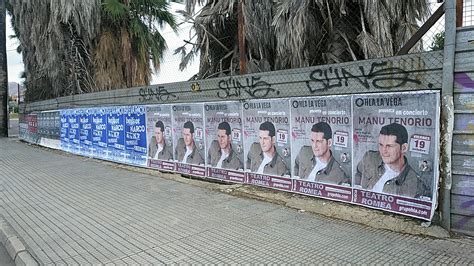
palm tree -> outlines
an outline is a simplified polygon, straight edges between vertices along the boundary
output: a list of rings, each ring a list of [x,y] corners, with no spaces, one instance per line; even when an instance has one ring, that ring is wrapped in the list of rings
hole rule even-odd
[[[96,0],[74,1],[57,1],[52,5],[50,1],[33,0],[29,1],[9,0],[7,8],[12,18],[12,25],[20,44],[18,51],[22,53],[26,76],[25,83],[28,89],[25,96],[29,100],[45,99],[89,90],[88,83],[92,82],[90,73],[91,65],[90,51],[93,46],[93,41],[98,35],[100,24],[100,2]]]
[[[115,0],[102,0],[101,32],[98,39],[98,43],[94,52],[94,62],[95,70],[94,75],[97,87],[101,89],[113,89],[123,87],[129,87],[149,84],[151,76],[150,60],[155,70],[159,69],[161,59],[166,47],[166,42],[159,32],[159,28],[166,24],[170,25],[173,30],[177,31],[177,26],[173,15],[168,12],[168,4],[166,0],[125,0],[121,1]]]
[[[273,1],[263,0],[189,0],[184,15],[192,23],[196,33],[195,39],[189,41],[175,52],[182,54],[183,62],[182,69],[190,58],[200,52],[201,62],[199,77],[204,78],[225,74],[234,74],[238,69],[238,51],[236,38],[237,24],[236,13],[238,1],[242,1],[245,20],[245,37],[248,72],[255,72],[311,66],[394,55],[417,30],[419,21],[424,21],[429,14],[429,2],[425,0],[379,0],[375,1],[359,0],[277,0]],[[204,6],[197,13],[194,7],[199,4]],[[413,49],[422,49],[420,45]],[[191,50],[186,49],[191,44]]]
[[[157,70],[166,45],[158,29],[165,23],[176,29],[174,17],[168,12],[167,0],[85,0],[55,1],[31,0],[27,1],[9,0],[7,8],[12,18],[14,31],[20,42],[19,50],[23,55],[26,77],[25,83],[28,87],[27,97],[29,101],[87,92],[107,90],[149,84],[152,66]]]

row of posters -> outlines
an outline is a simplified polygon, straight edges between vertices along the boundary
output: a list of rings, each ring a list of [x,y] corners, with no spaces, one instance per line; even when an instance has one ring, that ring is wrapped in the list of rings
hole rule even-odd
[[[198,103],[61,110],[61,148],[66,151],[88,156],[179,173],[241,183],[245,183],[357,204],[428,220],[432,218],[436,201],[436,190],[438,181],[439,93],[432,91],[419,92],[307,97],[286,99],[253,100],[242,103],[238,102]]]

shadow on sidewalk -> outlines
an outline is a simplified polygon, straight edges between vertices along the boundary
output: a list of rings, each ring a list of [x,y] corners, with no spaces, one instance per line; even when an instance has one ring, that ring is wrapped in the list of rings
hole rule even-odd
[[[5,266],[14,266],[15,264],[14,262],[3,245],[0,245],[0,265]]]

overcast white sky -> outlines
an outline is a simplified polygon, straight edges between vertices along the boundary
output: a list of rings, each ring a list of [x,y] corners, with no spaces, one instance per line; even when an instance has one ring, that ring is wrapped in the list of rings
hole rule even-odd
[[[14,82],[21,83],[24,81],[20,79],[20,75],[24,70],[24,68],[22,60],[22,56],[15,51],[18,45],[18,39],[11,39],[10,36],[15,34],[14,33],[11,26],[11,19],[7,13],[6,22],[6,45],[7,53],[8,75],[8,82]]]

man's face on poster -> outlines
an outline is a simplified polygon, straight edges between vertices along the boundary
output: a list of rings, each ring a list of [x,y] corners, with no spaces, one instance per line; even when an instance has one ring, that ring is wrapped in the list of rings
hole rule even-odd
[[[183,132],[182,133],[184,142],[186,146],[191,146],[193,142],[193,133],[191,133],[189,128],[183,128]]]
[[[407,144],[400,144],[396,142],[397,138],[396,136],[392,135],[386,135],[380,134],[379,137],[379,151],[383,161],[386,164],[394,164],[398,162],[403,158],[404,154],[407,150]]]
[[[162,144],[164,139],[164,137],[163,132],[162,132],[160,127],[155,127],[155,128],[154,132],[157,143]]]
[[[311,132],[311,138],[312,150],[314,154],[316,157],[320,157],[325,155],[330,152],[330,146],[332,145],[332,141],[331,139],[327,140],[324,138],[324,133],[320,132]]]
[[[263,152],[270,152],[273,147],[275,141],[273,140],[276,138],[269,136],[269,131],[265,130],[260,130],[259,133],[259,142]]]
[[[230,135],[227,135],[225,129],[219,129],[218,132],[217,136],[220,148],[222,149],[226,149],[230,147]]]

